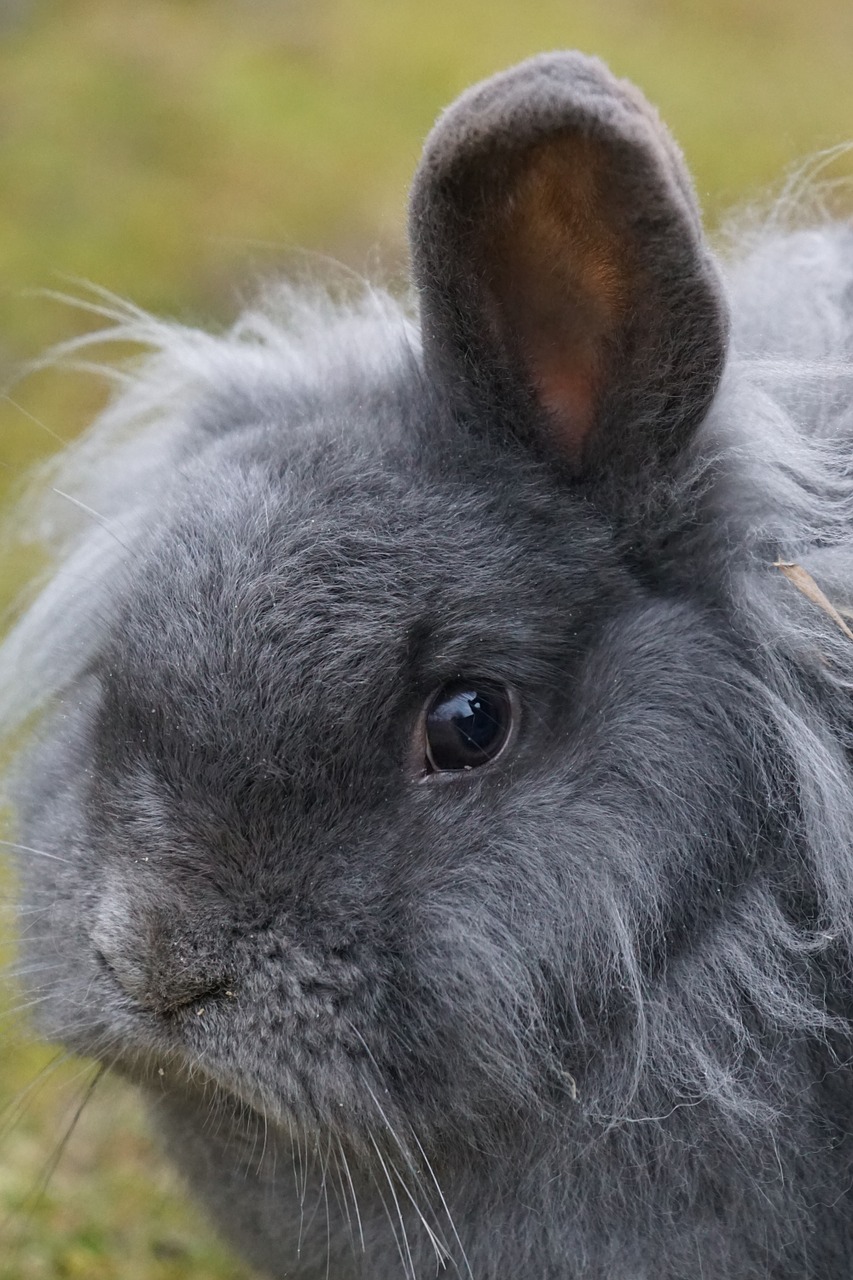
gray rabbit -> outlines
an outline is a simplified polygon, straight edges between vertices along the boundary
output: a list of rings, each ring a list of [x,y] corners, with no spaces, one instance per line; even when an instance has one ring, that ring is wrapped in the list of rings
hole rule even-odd
[[[9,727],[42,710],[41,727],[14,773],[26,938],[41,1032],[137,1082],[179,1166],[223,1233],[263,1275],[311,1280],[417,1280],[443,1273],[479,1280],[848,1280],[853,1254],[853,773],[853,638],[843,615],[853,596],[853,231],[846,225],[753,228],[722,267],[709,252],[680,152],[641,95],[594,59],[563,52],[535,58],[466,92],[437,122],[413,184],[409,235],[419,318],[378,290],[341,303],[285,289],[218,338],[121,310],[116,332],[155,348],[143,370],[61,466],[73,507],[44,515],[60,566],[0,650],[0,713]]]

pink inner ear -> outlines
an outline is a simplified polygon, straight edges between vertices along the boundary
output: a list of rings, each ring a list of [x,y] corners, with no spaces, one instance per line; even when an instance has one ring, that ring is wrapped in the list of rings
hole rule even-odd
[[[570,367],[563,358],[539,359],[530,360],[539,401],[552,425],[555,442],[564,451],[576,458],[580,457],[586,438],[594,424],[598,393],[597,379],[592,368],[582,365]]]
[[[493,298],[492,319],[506,349],[522,361],[530,384],[551,426],[552,443],[571,460],[579,462],[586,440],[595,432],[597,412],[615,342],[630,313],[640,283],[630,219],[608,151],[591,138],[565,135],[550,139],[526,157],[525,167],[483,245],[485,271]]]

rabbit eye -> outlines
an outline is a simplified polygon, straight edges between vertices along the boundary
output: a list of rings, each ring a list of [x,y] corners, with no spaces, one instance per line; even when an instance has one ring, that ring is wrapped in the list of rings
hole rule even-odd
[[[425,717],[425,750],[428,774],[470,770],[494,760],[508,743],[513,723],[513,706],[509,692],[501,687],[479,681],[459,681],[443,687],[427,705]]]

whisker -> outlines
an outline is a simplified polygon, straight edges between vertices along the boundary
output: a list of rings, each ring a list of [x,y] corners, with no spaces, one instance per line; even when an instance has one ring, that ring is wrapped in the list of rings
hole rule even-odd
[[[453,1258],[445,1241],[435,1232],[441,1228],[433,1229],[428,1222],[405,1180],[391,1158],[387,1156],[388,1164],[396,1176],[401,1188],[405,1194],[422,1224],[435,1253],[438,1264],[443,1267]]]
[[[67,1148],[69,1142],[86,1107],[107,1070],[105,1064],[98,1064],[94,1076],[84,1087],[81,1099],[76,1107],[66,1128],[60,1139],[24,1200],[28,1206],[24,1211],[25,1219],[31,1220]],[[8,1214],[4,1223],[3,1235],[8,1236],[13,1220],[13,1214]],[[89,1065],[84,1070],[90,1070]]]
[[[19,412],[30,421],[44,431],[62,446],[67,446],[69,442],[14,399],[7,392],[0,393],[0,398]]]
[[[362,1083],[370,1096],[389,1134],[397,1146],[416,1185],[422,1192],[431,1209],[431,1202],[422,1178],[412,1156],[389,1119],[379,1100],[366,1078],[362,1074]],[[412,1130],[412,1136],[416,1143],[440,1198],[441,1204],[454,1238],[458,1246],[465,1269],[472,1280],[473,1276],[469,1262],[448,1206],[435,1173],[416,1134]],[[445,1241],[431,1229],[401,1177],[401,1181],[432,1242],[440,1261],[453,1259]],[[378,1066],[370,1049],[357,1027],[350,1021],[350,1027],[362,1045],[370,1060],[378,1072]],[[459,1265],[454,1261],[457,1271]]]
[[[87,514],[115,540],[124,550],[133,556],[133,551],[116,533],[112,522],[79,499],[55,486],[50,487],[53,492]]]
[[[5,1020],[11,1020],[15,1019],[28,1010],[45,1002],[50,998],[50,992],[23,1002],[9,1006],[7,1009],[3,1010],[2,1017]]]
[[[31,962],[22,962],[7,966],[3,971],[3,976],[11,983],[18,987],[21,983],[27,983],[32,991],[33,986],[26,981],[36,975],[57,974],[63,972],[63,966],[57,961],[46,961],[37,963]]]
[[[362,1253],[365,1253],[365,1243],[363,1229],[358,1200],[347,1156],[340,1138],[338,1136],[337,1141],[352,1199],[353,1209],[355,1213]]]
[[[15,900],[14,896],[10,896],[10,900],[0,904],[0,911],[16,919],[23,917],[33,917],[48,914],[54,909],[53,904],[46,907],[39,907],[31,905],[21,905]],[[49,896],[45,891],[39,891],[44,898]]]
[[[294,1193],[297,1199],[299,1198],[299,1182],[296,1159],[297,1143],[294,1121],[291,1119],[289,1124],[290,1132],[290,1143],[291,1161],[294,1178]]]
[[[301,1258],[301,1252],[305,1221],[305,1202],[307,1190],[308,1172],[308,1139],[307,1130],[303,1121],[302,1130],[305,1140],[305,1155],[303,1164],[302,1146],[300,1141],[298,1147],[301,1175],[301,1187],[299,1196],[300,1204],[300,1217],[297,1241],[297,1258]]]
[[[371,1170],[371,1177],[380,1199],[397,1248],[403,1270],[408,1280],[416,1280],[411,1275],[407,1267],[406,1259],[396,1226],[381,1187],[374,1170]]]
[[[414,1128],[411,1132],[414,1140],[417,1145],[426,1168],[433,1182],[445,1213],[449,1226],[458,1246],[469,1280],[474,1280],[473,1272],[465,1250],[435,1171]]]
[[[308,1221],[305,1225],[305,1233],[309,1233],[317,1216],[320,1207],[325,1195],[327,1210],[327,1220],[328,1218],[328,1200],[326,1190],[326,1181],[328,1165],[327,1160],[321,1162],[320,1173],[320,1187],[314,1208]],[[319,1141],[315,1140],[315,1151],[319,1155]]]
[[[60,1051],[42,1068],[38,1072],[32,1080],[10,1100],[6,1104],[0,1111],[0,1141],[4,1140],[26,1112],[28,1100],[44,1086],[52,1075],[66,1062],[72,1058],[68,1052]]]
[[[331,1256],[331,1225],[330,1210],[327,1181],[328,1168],[331,1157],[331,1139],[330,1141],[325,1164],[323,1169],[321,1187],[322,1192],[325,1204],[326,1218],[326,1241],[327,1251],[326,1280],[330,1280]]]
[[[339,1159],[332,1160],[332,1142],[336,1141],[340,1149],[340,1140],[330,1130],[329,1137],[329,1148],[330,1162],[333,1166],[336,1177],[336,1186],[333,1182],[333,1190],[341,1215],[346,1218],[351,1245],[354,1249],[355,1243],[352,1219],[349,1202],[349,1198],[347,1194]]]
[[[394,1141],[405,1161],[408,1169],[419,1186],[423,1187],[419,1172],[411,1154],[405,1146],[381,1105],[376,1095],[372,1089],[368,1081],[362,1078],[362,1082],[370,1096],[380,1116],[387,1131]]]
[[[16,842],[0,839],[0,846],[46,858],[55,861],[71,865],[71,860],[49,852]]]
[[[70,1122],[55,1149],[43,1172],[41,1183],[36,1194],[39,1200],[46,1190],[50,1180],[59,1164],[83,1112],[94,1094],[97,1087],[106,1073],[107,1067],[102,1063],[98,1063],[94,1076],[85,1088],[83,1095],[71,1118]]]
[[[378,1099],[367,1081],[362,1080],[377,1109],[389,1134],[393,1139],[405,1161],[416,1187],[423,1193],[428,1205],[432,1210],[432,1205],[419,1171],[411,1155],[385,1113]],[[436,1235],[440,1230],[437,1223],[435,1229],[430,1226],[407,1184],[389,1156],[388,1160],[425,1229],[436,1253],[437,1260],[442,1265],[452,1259],[452,1255],[442,1234]]]
[[[260,1177],[261,1175],[267,1151],[269,1135],[269,1124],[266,1106],[264,1105],[261,1113],[263,1124],[263,1141],[261,1151],[256,1169],[256,1177]]]
[[[416,1274],[404,1219],[398,1198],[392,1182],[388,1168],[373,1135],[369,1134],[370,1140],[385,1176],[398,1217],[408,1265],[407,1275],[411,1276],[411,1280],[416,1280]]]

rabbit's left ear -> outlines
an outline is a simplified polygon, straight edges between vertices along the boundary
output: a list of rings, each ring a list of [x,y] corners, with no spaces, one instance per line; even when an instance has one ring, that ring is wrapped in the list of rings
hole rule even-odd
[[[410,237],[414,274],[420,295],[425,362],[430,376],[441,380],[462,410],[543,442],[579,473],[593,473],[603,465],[632,468],[676,453],[709,408],[725,358],[727,319],[716,269],[706,248],[691,185],[677,148],[648,103],[632,85],[616,80],[598,60],[571,53],[539,56],[464,93],[439,120],[427,142],[410,199]]]

